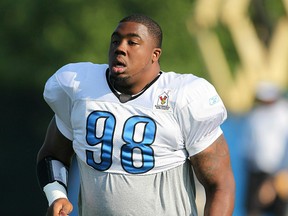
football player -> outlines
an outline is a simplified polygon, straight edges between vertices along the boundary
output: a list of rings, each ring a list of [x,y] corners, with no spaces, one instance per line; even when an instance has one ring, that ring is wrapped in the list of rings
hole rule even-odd
[[[235,184],[230,162],[229,150],[220,126],[226,118],[227,113],[222,101],[215,89],[208,81],[190,74],[180,74],[173,72],[165,72],[160,69],[159,59],[161,55],[162,32],[160,26],[148,16],[135,14],[122,19],[111,36],[108,64],[98,64],[83,62],[65,65],[49,78],[45,86],[44,97],[55,114],[48,128],[45,141],[38,154],[37,169],[39,182],[47,197],[49,205],[47,215],[68,215],[73,207],[67,196],[67,174],[72,155],[76,154],[80,178],[79,215],[139,215],[176,216],[197,215],[193,170],[205,189],[206,195],[205,215],[233,215]]]

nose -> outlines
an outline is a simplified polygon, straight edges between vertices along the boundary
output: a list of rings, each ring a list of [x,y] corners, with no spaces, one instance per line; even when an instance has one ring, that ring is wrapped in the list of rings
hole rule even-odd
[[[115,54],[126,55],[126,48],[125,41],[121,40],[123,41],[121,41],[116,45],[114,51],[115,49]]]

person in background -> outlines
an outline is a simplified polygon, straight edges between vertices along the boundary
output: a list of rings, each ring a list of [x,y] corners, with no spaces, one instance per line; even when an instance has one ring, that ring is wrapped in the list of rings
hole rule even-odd
[[[49,205],[47,215],[67,215],[74,209],[67,197],[67,174],[72,155],[76,154],[80,178],[79,215],[119,215],[196,216],[195,189],[192,166],[198,179],[204,186],[206,194],[205,216],[231,216],[234,208],[235,183],[230,161],[229,150],[220,126],[226,119],[227,113],[222,101],[215,89],[208,81],[190,74],[180,74],[173,72],[165,72],[160,69],[159,59],[161,55],[162,31],[159,25],[149,17],[138,13],[121,19],[111,37],[108,64],[98,64],[83,62],[65,65],[49,78],[45,86],[44,97],[55,114],[48,127],[46,137],[37,157],[37,174],[40,185],[46,195]]]
[[[288,105],[287,100],[283,97],[283,93],[279,86],[272,82],[266,81],[262,81],[257,85],[255,106],[249,114],[247,120],[247,124],[246,131],[244,135],[246,142],[245,158],[247,166],[247,186],[246,199],[247,215],[252,216],[271,214],[277,216],[282,216],[287,215],[286,209],[288,198]]]

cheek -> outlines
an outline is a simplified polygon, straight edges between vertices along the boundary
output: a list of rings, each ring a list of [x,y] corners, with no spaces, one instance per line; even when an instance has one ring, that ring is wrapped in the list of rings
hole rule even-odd
[[[111,48],[109,48],[108,53],[109,60],[108,58],[109,62],[110,60],[110,59],[112,56],[112,52]]]
[[[130,63],[136,67],[141,68],[148,67],[146,66],[152,62],[152,60],[153,54],[150,53],[152,53],[151,51],[146,49],[144,51],[143,49],[136,52],[130,54]]]
[[[151,60],[149,59],[151,59],[150,56],[144,55],[138,58],[138,62],[137,65],[142,68],[148,67],[147,66],[147,64],[148,66]]]
[[[153,55],[148,50],[144,52],[141,54],[141,56],[142,64],[146,65],[150,63],[152,60]]]

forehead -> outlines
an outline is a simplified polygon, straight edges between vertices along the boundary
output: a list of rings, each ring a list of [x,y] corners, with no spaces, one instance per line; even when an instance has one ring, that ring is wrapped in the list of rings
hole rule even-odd
[[[123,23],[119,23],[119,24],[116,28],[112,35],[118,35],[123,37],[128,36],[140,36],[138,37],[145,39],[143,38],[148,38],[150,37],[148,29],[146,26],[140,23],[132,22],[121,22]]]

